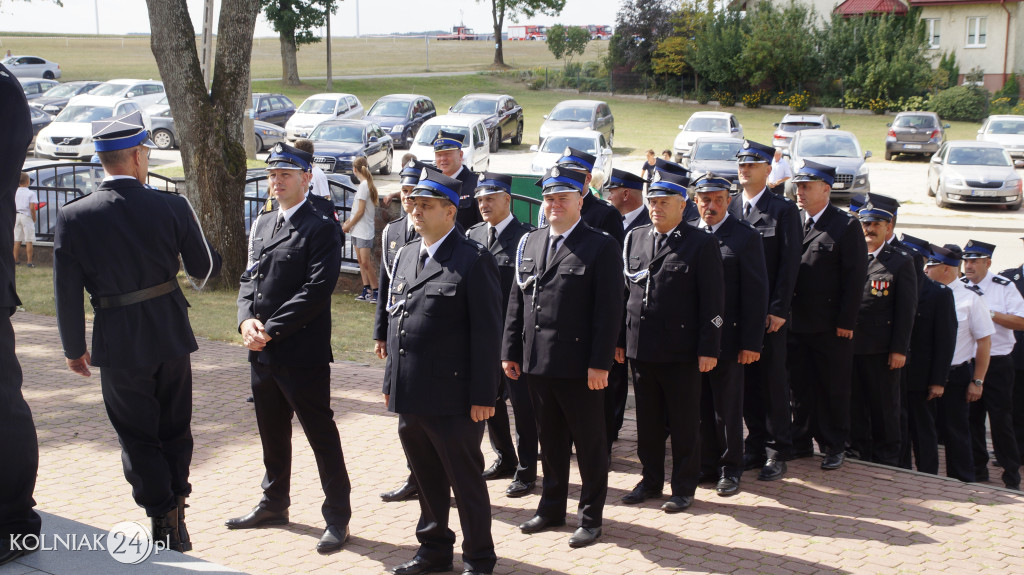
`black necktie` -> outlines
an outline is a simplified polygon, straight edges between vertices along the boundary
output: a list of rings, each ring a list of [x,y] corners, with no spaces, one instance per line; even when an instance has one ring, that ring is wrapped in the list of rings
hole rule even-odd
[[[490,225],[488,230],[487,247],[488,249],[492,248],[496,240],[496,228]]]
[[[713,233],[712,226],[709,224],[708,223],[705,227],[706,231],[709,233]]]
[[[805,235],[813,228],[814,222],[813,218],[809,217],[808,218],[804,227],[804,231]]]
[[[751,209],[752,204],[750,202],[746,202],[744,206],[744,218],[748,217],[750,213],[752,208]]]
[[[428,250],[424,250],[420,251],[416,269],[416,276],[418,277],[422,271],[429,256]]]
[[[558,250],[560,241],[562,240],[563,235],[557,235],[550,238],[549,248],[545,258],[545,270],[547,266],[547,262],[551,261],[554,257]]]
[[[662,249],[667,239],[667,234],[663,234],[659,233],[657,236],[655,244],[654,253],[652,257],[656,256]]]
[[[875,258],[874,254],[868,254],[867,259],[868,263],[871,263]]]
[[[415,231],[414,227],[411,225],[407,225],[405,237],[406,243],[410,243],[414,239]]]
[[[284,220],[285,220],[283,212],[279,211],[273,233],[274,236],[280,231],[283,226]]]

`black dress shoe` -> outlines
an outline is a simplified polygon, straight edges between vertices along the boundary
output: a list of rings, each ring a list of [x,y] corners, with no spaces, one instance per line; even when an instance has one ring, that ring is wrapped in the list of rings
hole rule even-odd
[[[763,481],[774,481],[782,478],[785,474],[787,470],[787,466],[786,462],[775,459],[768,459],[758,475],[757,479]]]
[[[491,575],[492,571],[484,571],[467,568],[461,573],[464,575]]]
[[[821,465],[822,470],[836,470],[840,468],[844,462],[845,456],[841,451],[840,453],[826,455]]]
[[[673,496],[661,506],[661,509],[667,513],[677,513],[686,510],[693,504],[694,498],[691,496]]]
[[[726,476],[722,476],[717,483],[716,488],[717,495],[724,497],[732,496],[738,493],[740,489],[739,482],[739,478]]]
[[[584,527],[579,527],[569,539],[569,545],[573,548],[580,548],[588,546],[596,542],[602,534],[602,530],[601,527],[588,528]]]
[[[340,551],[349,537],[349,529],[348,525],[340,527],[333,525],[328,525],[316,546],[316,551],[320,554],[325,555]]]
[[[12,540],[8,537],[2,537],[0,540],[0,566],[13,561],[25,555],[32,553],[36,549],[25,549],[23,545],[17,546],[12,545]]]
[[[453,570],[453,565],[450,561],[445,564],[436,563],[432,563],[421,557],[417,556],[414,559],[391,569],[391,572],[397,575],[415,575],[423,573],[445,572],[449,572]]]
[[[565,525],[565,521],[564,517],[560,519],[551,519],[536,515],[534,517],[518,526],[522,533],[527,534],[532,534],[540,532],[550,528],[557,527]]]
[[[388,492],[381,493],[380,496],[384,502],[396,502],[416,498],[418,495],[418,487],[414,484],[407,481],[396,489]]]
[[[764,465],[767,457],[763,454],[758,455],[750,453],[746,453],[743,457],[743,465],[745,470],[751,470],[758,469]]]
[[[266,526],[277,525],[286,525],[289,521],[288,511],[276,512],[258,506],[246,515],[228,520],[224,524],[230,529],[249,529]]]
[[[636,504],[641,503],[650,498],[660,498],[663,494],[661,490],[657,490],[646,487],[641,480],[630,493],[621,498],[621,502],[628,504]]]
[[[517,479],[512,481],[505,492],[508,497],[517,498],[530,494],[535,488],[535,481],[525,482]]]
[[[482,475],[485,480],[492,480],[513,477],[517,469],[516,465],[509,466],[502,463],[501,460],[496,460],[492,465],[485,470]]]

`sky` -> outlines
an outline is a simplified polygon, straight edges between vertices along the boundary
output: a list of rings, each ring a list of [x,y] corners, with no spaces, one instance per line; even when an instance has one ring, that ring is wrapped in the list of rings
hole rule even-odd
[[[358,34],[385,34],[447,29],[462,23],[478,32],[492,32],[491,1],[469,0],[343,0],[331,20],[332,36],[357,36],[357,7],[358,11]],[[96,34],[98,13],[98,33],[118,35],[149,32],[148,12],[144,0],[63,0],[63,7],[58,7],[49,0],[0,0],[0,32],[30,32],[64,34]],[[613,24],[621,0],[566,0],[566,7],[559,16],[534,18],[520,23],[543,24]],[[203,0],[186,0],[197,32],[201,31]],[[257,21],[255,36],[277,36],[262,16]],[[215,31],[221,2],[214,0]],[[511,24],[506,17],[505,30]]]

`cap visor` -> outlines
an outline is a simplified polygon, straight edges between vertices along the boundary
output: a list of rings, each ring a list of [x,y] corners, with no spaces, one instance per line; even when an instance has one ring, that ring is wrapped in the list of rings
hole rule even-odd
[[[567,192],[574,192],[582,194],[581,190],[574,187],[560,184],[558,185],[549,186],[543,189],[542,195],[546,195]]]

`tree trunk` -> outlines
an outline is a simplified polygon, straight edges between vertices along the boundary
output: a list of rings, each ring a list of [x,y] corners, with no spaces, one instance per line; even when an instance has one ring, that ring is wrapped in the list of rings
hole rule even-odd
[[[492,66],[498,68],[508,68],[503,59],[503,49],[502,34],[504,15],[504,3],[497,0],[492,0],[492,17],[495,45],[495,49],[494,60]]]
[[[295,43],[294,30],[289,31],[282,31],[279,33],[282,62],[282,81],[284,85],[291,86],[297,86],[301,84],[297,69],[297,47]]]
[[[174,114],[186,180],[186,195],[194,207],[207,238],[223,258],[222,273],[211,285],[226,289],[236,289],[247,259],[247,239],[244,229],[243,211],[246,168],[242,119],[247,105],[247,88],[250,83],[250,63],[255,22],[259,9],[259,0],[222,0],[211,89],[209,95],[204,84],[196,46],[196,37],[185,0],[147,0],[151,29],[151,47]]]

